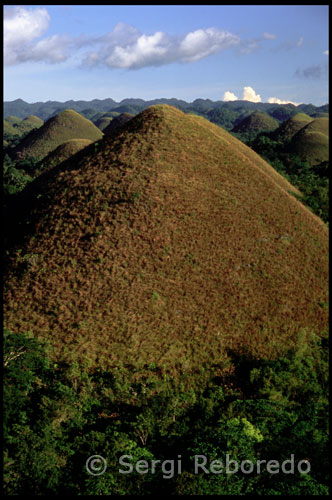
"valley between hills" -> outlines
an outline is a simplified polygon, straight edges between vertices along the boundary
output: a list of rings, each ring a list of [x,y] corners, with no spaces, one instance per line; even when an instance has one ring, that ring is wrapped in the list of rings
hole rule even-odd
[[[5,488],[7,493],[60,494],[155,494],[162,488],[168,494],[327,494],[328,399],[328,269],[329,229],[328,175],[329,165],[328,106],[263,104],[241,101],[222,103],[199,99],[190,104],[174,99],[155,102],[127,99],[121,103],[110,100],[29,103],[19,100],[4,105],[4,345],[6,420],[6,453]],[[196,475],[192,472],[190,455],[205,454],[213,460],[228,452],[234,460],[287,460],[292,453],[298,464],[305,459],[311,463],[310,474],[275,474]],[[163,473],[123,476],[117,469],[119,454],[125,448],[138,461],[184,455],[183,472],[164,481]],[[108,454],[110,474],[87,478],[83,466],[93,443],[93,449]]]

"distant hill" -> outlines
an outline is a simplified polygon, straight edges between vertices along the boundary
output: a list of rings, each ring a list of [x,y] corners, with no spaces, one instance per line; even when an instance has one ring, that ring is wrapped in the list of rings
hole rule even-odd
[[[299,113],[282,123],[280,126],[271,136],[274,140],[283,141],[287,141],[291,140],[296,133],[313,120],[313,118],[309,116],[304,113]]]
[[[325,117],[323,118],[316,118],[303,127],[294,135],[290,144],[288,147],[288,151],[298,155],[302,159],[308,161],[310,165],[316,165],[329,160],[329,119]]]
[[[105,135],[109,135],[113,133],[117,130],[119,129],[134,117],[134,115],[130,113],[123,113],[118,116],[112,119],[108,125],[103,131]]]
[[[74,155],[74,154],[83,149],[92,143],[92,141],[88,139],[72,139],[65,142],[60,145],[55,149],[48,154],[36,167],[36,172],[33,174],[37,175],[56,166]]]
[[[25,133],[37,128],[39,128],[44,125],[44,121],[38,117],[33,115],[30,115],[25,118],[17,125],[17,129],[18,129],[23,133]]]
[[[246,137],[248,140],[252,140],[256,137],[258,133],[263,132],[272,131],[278,128],[279,122],[268,115],[268,114],[260,112],[254,112],[245,118],[232,129],[232,131]]]
[[[4,133],[12,134],[21,136],[34,129],[39,128],[44,124],[44,121],[37,117],[32,115],[30,115],[23,119],[24,120],[11,116],[4,120]]]
[[[5,119],[3,122],[3,133],[6,134],[14,135],[18,133],[15,127]]]
[[[13,151],[14,158],[19,159],[30,157],[42,159],[49,153],[63,143],[71,139],[87,139],[94,141],[102,138],[103,134],[93,123],[82,116],[74,110],[64,110],[54,117],[49,119],[43,126],[38,129],[33,131],[24,138]]]
[[[36,115],[45,120],[68,108],[73,109],[94,122],[97,113],[116,112],[121,113],[128,112],[135,115],[153,105],[164,104],[170,105],[187,113],[193,113],[201,115],[220,126],[230,130],[248,115],[256,111],[266,113],[273,118],[281,122],[299,113],[306,113],[310,115],[319,112],[329,112],[329,104],[318,107],[311,104],[302,104],[298,106],[290,104],[283,105],[266,103],[255,103],[242,100],[226,102],[207,99],[196,99],[191,103],[175,98],[161,98],[146,101],[142,99],[128,98],[118,102],[109,98],[104,100],[80,101],[67,101],[63,103],[57,101],[39,102],[30,104],[20,99],[4,103],[4,118],[10,115],[14,115],[23,118],[30,114]]]
[[[98,113],[94,116],[92,120],[95,125],[101,130],[104,131],[104,130],[116,116],[119,116],[119,113],[115,112],[109,112],[105,113]]]
[[[102,117],[95,121],[95,125],[102,131],[109,125],[113,118],[111,117],[106,117],[102,116]]]
[[[4,121],[5,121],[11,125],[18,124],[22,121],[22,119],[15,116],[10,116],[12,115],[8,116],[7,116]]]
[[[199,116],[189,115],[167,105],[157,105],[144,111],[130,120],[115,134],[90,145],[62,164],[41,175],[10,201],[5,214],[6,249],[5,258],[4,318],[6,327],[15,333],[29,331],[34,336],[46,339],[54,346],[57,359],[90,360],[92,366],[99,367],[166,367],[170,373],[179,375],[224,360],[228,349],[240,353],[244,351],[254,359],[281,356],[312,332],[320,333],[328,328],[328,228],[291,194],[296,189],[251,149],[221,128]]]

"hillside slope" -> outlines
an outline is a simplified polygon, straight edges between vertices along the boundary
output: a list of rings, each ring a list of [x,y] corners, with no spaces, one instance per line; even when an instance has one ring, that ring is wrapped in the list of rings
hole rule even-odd
[[[126,113],[121,113],[120,115],[113,118],[110,122],[103,130],[104,134],[107,135],[113,134],[116,131],[122,127],[130,120],[134,117],[134,115],[130,113],[124,112]]]
[[[329,161],[329,120],[326,116],[321,118],[317,118],[310,122],[294,135],[290,144],[288,150],[294,154],[296,154],[301,158],[308,161],[310,165],[316,165],[324,161]]]
[[[49,339],[60,358],[89,358],[93,365],[108,367],[121,364],[145,366],[151,363],[181,372],[221,361],[228,349],[245,349],[254,356],[274,357],[295,345],[299,336],[327,329],[328,247],[328,232],[325,225],[288,192],[293,187],[254,152],[225,131],[198,116],[187,115],[172,107],[161,105],[151,107],[132,119],[112,137],[105,136],[96,150],[94,143],[75,156],[75,163],[69,160],[37,178],[15,201],[9,209],[8,226],[17,242],[9,252],[4,294],[5,325],[14,332],[31,331],[34,335]],[[23,231],[27,235],[24,241],[16,239]],[[13,206],[18,212],[15,220]]]
[[[304,113],[299,113],[294,116],[283,122],[277,130],[271,135],[274,140],[283,141],[288,141],[292,139],[296,133],[308,124],[313,120],[313,118]]]
[[[92,141],[88,139],[72,139],[63,143],[54,150],[49,153],[36,167],[35,175],[38,175],[48,169],[53,168],[57,165],[63,162],[74,155],[74,154],[83,149],[92,143]]]
[[[49,119],[43,126],[27,135],[13,151],[13,153],[16,159],[23,159],[28,157],[32,157],[42,159],[62,143],[71,139],[87,139],[94,141],[102,138],[103,134],[91,121],[85,118],[75,111],[68,109]]]

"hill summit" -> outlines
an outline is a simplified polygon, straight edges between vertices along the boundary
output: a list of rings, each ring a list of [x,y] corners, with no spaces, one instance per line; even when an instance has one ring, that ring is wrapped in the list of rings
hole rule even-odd
[[[44,125],[28,134],[13,151],[13,153],[17,159],[23,159],[28,157],[32,157],[42,159],[49,153],[63,143],[71,139],[87,139],[94,141],[102,138],[103,134],[91,121],[85,118],[74,110],[68,109],[61,112],[47,121]]]
[[[158,105],[148,109],[133,118],[113,135],[104,137],[95,148],[93,143],[70,160],[41,175],[19,194],[9,212],[8,222],[13,238],[24,232],[26,239],[11,244],[4,295],[4,312],[6,327],[15,332],[30,331],[34,335],[49,339],[59,357],[89,358],[94,365],[110,367],[120,364],[147,366],[151,363],[180,372],[222,360],[227,349],[246,350],[254,357],[274,357],[295,345],[300,336],[327,329],[328,247],[328,230],[322,222],[289,193],[294,188],[254,152],[224,130],[201,117],[189,115],[167,105]]]
[[[33,175],[38,175],[48,169],[53,168],[57,165],[63,162],[72,156],[92,143],[92,141],[88,139],[71,139],[66,141],[59,146],[48,154],[43,160],[36,165],[36,169]]]
[[[247,135],[249,139],[255,137],[258,133],[263,132],[272,131],[278,128],[279,122],[271,117],[266,113],[258,112],[254,112],[242,120],[233,128],[233,132],[241,133]]]
[[[290,141],[294,136],[298,132],[305,126],[311,122],[313,118],[304,113],[299,113],[294,116],[284,121],[276,131],[272,135],[273,139],[283,141]]]
[[[323,117],[319,118],[315,118],[298,131],[293,137],[288,150],[296,154],[301,158],[308,161],[310,165],[316,165],[329,160],[329,117]]]

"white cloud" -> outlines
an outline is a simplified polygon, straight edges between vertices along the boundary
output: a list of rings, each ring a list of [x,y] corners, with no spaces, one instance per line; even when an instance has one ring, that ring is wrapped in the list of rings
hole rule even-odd
[[[244,87],[243,94],[243,100],[245,100],[253,102],[261,102],[261,96],[257,94],[256,93],[252,87],[248,86],[246,87]]]
[[[103,44],[99,51],[99,60],[104,62],[107,66],[114,68],[119,68],[136,69],[148,66],[158,66],[175,62],[184,63],[190,63],[232,47],[239,43],[239,38],[231,33],[213,28],[200,29],[181,37],[175,37],[159,31],[151,35],[142,34],[135,28],[122,23],[115,27],[113,31],[103,38],[108,42]],[[115,36],[119,30],[121,33],[121,38]]]
[[[302,37],[301,36],[296,45],[299,46],[301,46],[303,44],[304,38]]]
[[[22,55],[22,61],[26,60],[41,61],[47,62],[52,64],[61,62],[65,61],[68,57],[68,51],[71,41],[65,36],[54,35],[50,37],[42,40],[32,47],[26,53]]]
[[[257,94],[253,88],[249,86],[245,86],[243,89],[243,95],[242,100],[245,100],[253,102],[261,102],[261,96]],[[238,97],[233,93],[229,91],[225,91],[223,98],[223,101],[233,101],[238,100]]]
[[[233,47],[239,43],[240,38],[226,31],[222,31],[215,28],[209,28],[204,30],[200,29],[193,32],[188,33],[180,43],[176,51],[179,57],[182,62],[193,62],[212,54],[215,54],[223,50]]]
[[[268,97],[268,103],[285,104],[292,104],[296,106],[300,105],[302,103],[297,103],[290,100],[282,100],[278,98],[274,97],[270,97],[269,99]]]
[[[276,35],[265,32],[263,34],[263,38],[266,39],[271,40],[276,39]]]
[[[158,66],[176,62],[183,63],[192,63],[208,56],[233,47],[240,43],[239,37],[226,31],[213,28],[201,29],[179,36],[173,36],[160,31],[150,34],[141,33],[137,28],[120,22],[116,25],[112,31],[98,37],[72,37],[60,35],[39,39],[47,31],[50,20],[50,16],[45,8],[39,8],[29,9],[21,6],[5,9],[4,26],[5,64],[10,65],[31,61],[42,61],[48,63],[59,63],[65,61],[72,55],[79,56],[82,61],[81,66],[92,67],[99,64],[114,68],[136,69],[149,66]]]
[[[323,54],[328,56],[329,54],[329,50],[327,50],[323,52]]]
[[[238,97],[233,93],[229,91],[224,92],[223,101],[227,102],[228,101],[234,101],[238,100]]]
[[[253,102],[262,102],[261,96],[255,92],[253,88],[249,86],[245,86],[243,89],[243,95],[242,100]],[[270,97],[267,102],[270,103],[283,104],[287,104],[289,103],[297,106],[301,103],[296,103],[290,100],[282,100],[278,98],[274,97]],[[228,101],[235,101],[239,98],[232,92],[226,90],[223,97],[223,101],[227,102]]]
[[[145,66],[158,65],[167,55],[167,41],[165,41],[165,35],[161,32],[157,32],[153,35],[142,35],[138,37],[136,41],[132,44],[122,46],[120,45],[116,45],[107,56],[105,60],[107,66],[119,68],[137,68]]]
[[[4,55],[5,63],[9,65],[21,62],[26,46],[28,45],[47,31],[49,25],[50,17],[46,9],[42,8],[38,8],[33,10],[29,10],[19,6],[17,7],[9,7],[4,10]]]

